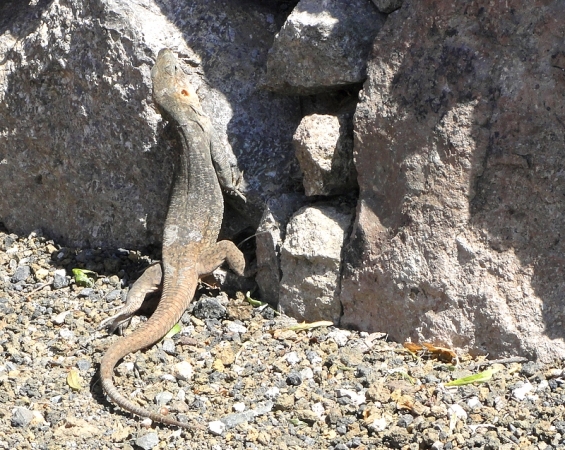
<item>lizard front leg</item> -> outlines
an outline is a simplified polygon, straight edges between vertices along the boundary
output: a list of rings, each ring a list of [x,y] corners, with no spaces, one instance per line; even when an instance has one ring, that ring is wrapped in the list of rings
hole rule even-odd
[[[210,123],[210,131],[211,135],[210,146],[211,155],[216,173],[219,181],[222,188],[230,194],[238,196],[245,202],[246,198],[242,191],[243,175],[235,163],[231,163],[227,148],[221,145],[219,138]]]
[[[162,280],[162,269],[160,263],[155,263],[147,268],[140,277],[129,290],[125,305],[114,315],[101,322],[99,329],[106,328],[111,335],[120,325],[129,320],[134,313],[139,310],[143,302],[148,294],[158,291],[160,288]]]

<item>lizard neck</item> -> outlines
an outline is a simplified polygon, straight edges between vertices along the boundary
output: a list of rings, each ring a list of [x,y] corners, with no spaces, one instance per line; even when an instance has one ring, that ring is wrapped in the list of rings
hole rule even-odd
[[[197,116],[191,109],[192,117],[185,117],[178,121],[178,126],[182,148],[179,165],[176,171],[165,226],[163,248],[163,256],[166,257],[166,249],[171,246],[200,245],[206,246],[217,240],[223,217],[223,199],[221,190],[211,157],[210,150],[210,135],[211,125],[207,117]]]

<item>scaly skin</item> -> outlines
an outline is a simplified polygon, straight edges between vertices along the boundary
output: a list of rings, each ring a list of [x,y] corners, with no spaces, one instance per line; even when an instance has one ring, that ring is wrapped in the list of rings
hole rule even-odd
[[[230,169],[225,160],[217,157],[218,151],[212,148],[214,138],[211,123],[202,110],[197,96],[181,68],[177,57],[167,48],[159,52],[155,65],[151,71],[154,99],[164,114],[177,125],[181,136],[182,148],[179,167],[176,171],[164,230],[162,266],[151,266],[131,289],[132,294],[123,310],[105,322],[109,329],[114,328],[132,314],[140,305],[146,292],[156,290],[160,282],[162,269],[163,287],[162,296],[157,308],[149,320],[132,333],[114,343],[102,358],[100,372],[103,389],[111,400],[123,409],[158,422],[188,428],[193,426],[147,410],[133,403],[120,394],[113,383],[113,369],[125,355],[150,346],[160,340],[179,320],[193,297],[200,276],[212,272],[226,260],[236,273],[243,276],[245,261],[242,254],[231,241],[217,241],[223,215],[223,199],[218,176],[224,186],[233,191],[237,190],[229,177]]]

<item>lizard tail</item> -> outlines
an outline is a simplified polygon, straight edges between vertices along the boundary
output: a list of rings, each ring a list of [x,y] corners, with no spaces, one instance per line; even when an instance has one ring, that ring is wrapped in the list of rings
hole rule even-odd
[[[170,417],[147,410],[124,397],[117,389],[113,382],[113,371],[118,362],[126,355],[150,346],[160,340],[179,320],[193,296],[197,282],[197,275],[183,286],[173,287],[164,290],[162,298],[157,308],[149,320],[134,332],[112,344],[101,360],[100,371],[101,382],[103,389],[111,400],[123,409],[141,417],[147,417],[154,421],[187,429],[195,429],[201,427],[178,421]]]

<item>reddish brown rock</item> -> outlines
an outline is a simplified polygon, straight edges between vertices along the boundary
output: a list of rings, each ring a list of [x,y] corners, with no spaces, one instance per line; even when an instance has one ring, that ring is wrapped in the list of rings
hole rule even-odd
[[[368,75],[355,118],[355,158],[360,187],[357,217],[348,253],[341,295],[344,311],[341,324],[368,330],[387,331],[394,339],[428,341],[495,356],[520,354],[545,360],[565,355],[565,241],[561,241],[565,220],[565,4],[561,2],[507,0],[501,3],[427,1],[409,1],[389,18],[377,38],[368,67]]]

